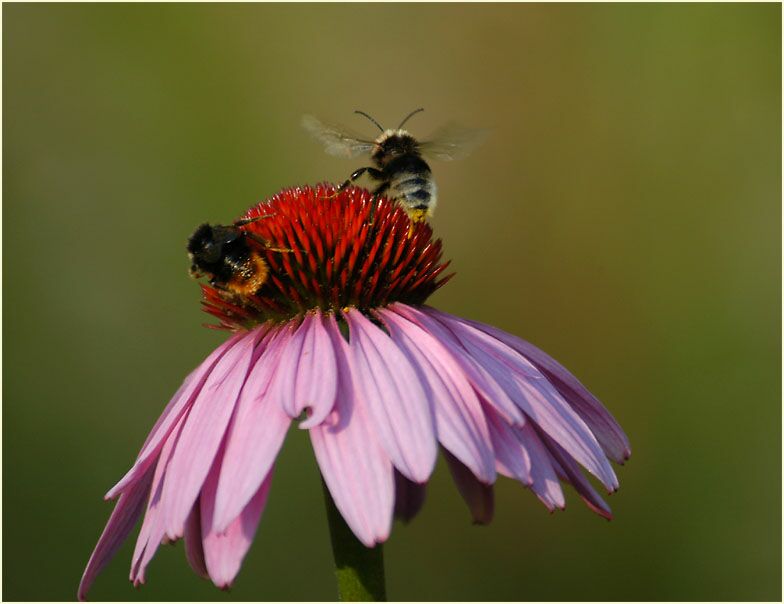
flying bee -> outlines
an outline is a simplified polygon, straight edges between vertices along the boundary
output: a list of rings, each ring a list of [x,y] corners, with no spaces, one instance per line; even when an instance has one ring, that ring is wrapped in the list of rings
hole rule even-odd
[[[191,263],[190,274],[193,278],[208,277],[211,285],[219,289],[240,297],[256,294],[267,280],[269,269],[267,262],[262,258],[256,245],[251,245],[251,241],[263,249],[290,253],[289,249],[273,247],[268,241],[239,227],[268,216],[261,216],[239,221],[231,225],[211,225],[206,223],[199,226],[189,238],[187,248]]]
[[[407,115],[396,129],[384,129],[374,118],[362,111],[354,111],[372,122],[382,133],[374,140],[363,139],[338,126],[328,125],[309,115],[303,117],[302,124],[305,129],[323,144],[327,153],[331,155],[353,158],[361,155],[369,155],[374,165],[362,167],[354,171],[337,189],[342,190],[365,173],[378,184],[373,192],[376,197],[382,195],[401,204],[413,222],[422,222],[433,214],[437,199],[437,189],[430,168],[422,156],[445,160],[464,159],[486,136],[486,131],[465,129],[453,124],[448,125],[437,132],[431,140],[422,143],[402,128],[410,118],[424,110],[420,108]]]

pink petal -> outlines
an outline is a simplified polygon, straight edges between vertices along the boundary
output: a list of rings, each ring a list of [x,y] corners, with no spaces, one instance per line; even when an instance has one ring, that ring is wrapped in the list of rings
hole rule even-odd
[[[328,329],[336,330],[337,326],[333,313],[326,316],[317,311],[310,334],[310,339],[305,341],[303,348],[304,359],[300,366],[301,373],[296,386],[296,398],[306,401],[304,407],[310,407],[310,416],[298,426],[303,429],[308,429],[319,424],[326,419],[334,407],[337,394],[337,377],[338,373],[334,348]]]
[[[202,540],[200,502],[197,500],[185,524],[184,536],[186,557],[190,566],[197,575],[208,580],[209,576],[206,565]]]
[[[240,569],[243,560],[254,538],[270,489],[273,471],[271,470],[264,479],[260,487],[237,518],[231,522],[225,532],[217,533],[210,528],[214,525],[213,516],[220,462],[216,461],[205,482],[200,502],[204,558],[209,576],[217,587],[224,589],[230,587]]]
[[[149,493],[153,474],[152,469],[148,466],[147,471],[126,490],[121,495],[93,551],[85,569],[79,585],[77,596],[80,601],[84,601],[95,579],[121,546],[135,525],[144,508],[145,501]]]
[[[496,459],[496,468],[499,473],[518,480],[527,486],[531,486],[533,482],[532,473],[532,464],[530,456],[527,450],[520,441],[517,435],[517,429],[510,426],[492,409],[487,409],[487,419]]]
[[[518,437],[528,453],[531,460],[531,473],[532,481],[530,488],[551,512],[556,508],[563,509],[565,505],[565,499],[554,466],[555,462],[531,425],[528,424],[517,430]]]
[[[138,536],[132,560],[130,578],[134,585],[144,584],[146,567],[152,559],[161,543],[164,533],[164,521],[163,514],[164,504],[162,500],[163,484],[171,458],[182,431],[182,427],[187,418],[181,417],[163,445],[155,469],[152,481],[150,495],[143,523]]]
[[[189,375],[168,404],[150,432],[133,466],[119,482],[105,495],[105,499],[113,499],[122,492],[142,475],[156,459],[164,441],[168,436],[176,423],[190,407],[203,386],[210,373],[221,358],[243,338],[245,334],[237,334],[219,346]]]
[[[329,421],[310,429],[311,442],[324,480],[338,509],[348,525],[361,542],[370,547],[387,539],[391,528],[394,499],[393,467],[373,431],[366,410],[355,394],[348,364],[348,346],[336,326],[329,332],[335,348],[339,376],[337,403]]]
[[[269,385],[282,351],[286,350],[292,338],[286,330],[274,333],[265,340],[266,348],[251,370],[240,394],[235,413],[227,434],[226,447],[218,483],[213,520],[213,529],[219,533],[225,531],[231,522],[237,518],[260,487],[261,483],[270,471],[282,445],[291,420],[271,394]]]
[[[568,451],[570,455],[604,483],[609,490],[617,490],[618,480],[607,458],[593,435],[578,416],[548,382],[536,382],[519,380],[519,384],[525,397],[521,407],[535,423],[540,428]]]
[[[421,312],[431,315],[439,321],[453,333],[474,358],[480,359],[480,363],[484,365],[499,362],[509,366],[518,374],[527,378],[542,378],[541,373],[524,357],[520,355],[510,347],[505,345],[496,338],[453,315],[439,311],[430,307],[424,307]]]
[[[397,471],[394,472],[395,488],[395,494],[394,517],[399,519],[406,523],[410,522],[419,512],[424,504],[426,496],[426,485],[414,482],[409,480]]]
[[[388,335],[362,315],[359,311],[351,310],[344,314],[350,329],[349,356],[356,389],[361,395],[381,444],[395,466],[407,477],[417,482],[425,482],[432,472],[437,454],[433,411],[417,374],[410,362]]]
[[[508,421],[518,425],[524,423],[524,415],[499,382],[507,379],[506,371],[497,376],[492,374],[468,353],[455,336],[439,322],[423,312],[407,305],[397,303],[389,306],[388,308],[408,320],[419,325],[435,339],[442,343],[477,392],[504,416]]]
[[[475,524],[489,524],[492,520],[494,513],[494,494],[492,485],[485,484],[479,481],[469,469],[447,451],[443,451],[447,461],[449,469],[458,490],[468,506]]]
[[[482,362],[498,379],[507,393],[526,415],[530,418],[571,455],[612,490],[618,487],[617,477],[592,432],[549,382],[530,362],[499,340],[494,340],[495,354],[488,350],[479,351],[478,347],[471,344],[479,331],[449,315],[435,312],[442,323],[467,347],[471,347],[472,354],[481,354]]]
[[[409,359],[426,391],[426,395],[434,404],[436,427],[439,442],[469,468],[482,482],[491,483],[495,480],[494,456],[485,416],[475,392],[452,356],[432,337],[419,326],[390,311],[382,310],[377,312],[387,326],[392,339]]]
[[[173,454],[163,492],[163,499],[166,503],[165,516],[166,533],[172,540],[182,536],[185,522],[214,460],[232,414],[240,391],[245,381],[253,354],[254,346],[261,332],[255,331],[246,334],[235,347],[228,351],[218,362],[192,406],[181,433],[180,440]]]
[[[321,313],[307,313],[302,323],[293,335],[282,355],[271,388],[283,409],[293,418],[297,418],[306,408],[311,410],[311,416],[299,427],[308,428],[321,422],[331,411],[334,404],[337,387],[337,373],[333,348],[325,327]]]
[[[622,463],[630,457],[631,451],[627,436],[612,415],[580,381],[557,361],[532,344],[496,328],[478,322],[465,320],[465,321],[502,341],[529,359],[554,385],[593,432],[608,456],[615,461]]]
[[[556,468],[562,479],[572,485],[590,509],[608,520],[612,520],[612,513],[610,508],[583,475],[575,461],[556,443],[545,435],[541,435],[542,439],[556,462]]]

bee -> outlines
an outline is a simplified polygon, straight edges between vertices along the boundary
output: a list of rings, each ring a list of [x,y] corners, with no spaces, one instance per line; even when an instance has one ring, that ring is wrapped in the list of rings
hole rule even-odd
[[[352,158],[361,155],[369,155],[374,165],[362,167],[354,171],[338,188],[340,192],[365,173],[378,184],[372,193],[376,196],[382,195],[401,204],[413,223],[424,221],[432,215],[437,201],[437,189],[429,166],[423,156],[444,160],[462,159],[486,138],[486,131],[465,129],[453,124],[448,125],[437,132],[431,140],[422,143],[402,128],[410,118],[425,109],[419,108],[407,115],[396,129],[385,129],[376,120],[366,113],[358,110],[354,112],[370,120],[382,133],[374,140],[367,140],[353,134],[340,127],[324,124],[310,114],[303,117],[302,124],[305,129],[323,144],[327,154]]]
[[[211,225],[206,223],[198,226],[188,240],[187,249],[191,263],[190,274],[193,278],[208,277],[211,285],[236,296],[243,297],[256,294],[268,279],[269,267],[266,261],[262,258],[256,245],[251,245],[251,241],[264,249],[285,252],[292,251],[287,249],[274,247],[266,240],[239,227],[265,217],[261,216],[239,221],[231,225]]]

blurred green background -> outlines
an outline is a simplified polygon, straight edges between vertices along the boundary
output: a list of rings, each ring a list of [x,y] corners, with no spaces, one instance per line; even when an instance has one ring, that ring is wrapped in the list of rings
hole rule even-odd
[[[419,105],[427,109],[408,124],[422,138],[448,120],[493,130],[492,138],[467,161],[433,165],[441,193],[434,224],[459,275],[431,301],[444,310],[500,326],[541,346],[575,372],[617,416],[632,440],[633,458],[619,473],[622,489],[608,500],[617,517],[610,524],[591,514],[570,490],[567,512],[549,515],[531,493],[506,478],[497,483],[496,520],[488,527],[473,526],[442,462],[438,466],[424,511],[410,526],[397,525],[386,548],[389,597],[402,600],[779,600],[781,596],[781,230],[781,7],[777,5],[8,5],[3,5],[3,599],[72,600],[85,563],[112,507],[101,496],[125,472],[154,421],[184,376],[225,337],[202,328],[198,286],[188,278],[183,242],[200,221],[230,222],[252,204],[285,186],[341,179],[360,164],[328,157],[299,127],[300,115],[311,112],[371,134],[373,127],[350,112],[359,107],[389,125]],[[150,569],[148,585],[136,593],[127,581],[132,544],[128,543],[94,585],[95,600],[322,600],[336,597],[319,476],[306,434],[292,429],[280,459],[267,512],[235,587],[228,595],[191,575],[181,544],[160,550]]]

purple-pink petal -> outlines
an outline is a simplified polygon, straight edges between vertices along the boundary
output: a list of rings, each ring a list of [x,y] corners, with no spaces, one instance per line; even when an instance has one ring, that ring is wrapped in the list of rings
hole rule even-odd
[[[146,568],[156,552],[165,534],[164,513],[166,502],[162,500],[163,486],[173,451],[181,434],[185,417],[182,417],[177,423],[163,445],[161,452],[156,464],[151,486],[150,494],[144,519],[137,540],[132,559],[130,579],[135,585],[144,584]]]
[[[611,509],[591,485],[582,473],[579,467],[571,457],[556,443],[545,435],[540,435],[543,442],[550,452],[553,458],[555,468],[561,479],[572,485],[589,508],[599,515],[609,520],[613,519]]]
[[[483,362],[497,377],[507,393],[527,416],[531,419],[587,469],[601,480],[609,490],[617,489],[618,481],[605,455],[592,432],[545,377],[532,365],[519,354],[499,340],[494,340],[496,354],[484,350]],[[441,323],[451,331],[467,347],[479,330],[443,313],[437,313]]]
[[[324,315],[317,311],[310,334],[311,339],[305,343],[304,350],[310,354],[311,369],[298,377],[297,396],[309,401],[310,415],[300,425],[300,429],[309,429],[323,422],[332,411],[334,407],[337,394],[337,378],[338,374],[334,347],[330,333],[339,333],[339,329],[335,318],[333,314]]]
[[[211,529],[214,525],[213,515],[220,463],[219,459],[213,467],[205,482],[200,499],[202,542],[206,568],[210,578],[217,587],[225,589],[231,586],[252,543],[262,514],[266,504],[272,480],[273,470],[271,469],[259,488],[237,518],[232,521],[224,532],[217,532]]]
[[[494,495],[493,486],[480,482],[468,468],[446,450],[444,450],[444,455],[457,489],[468,506],[475,524],[489,524],[492,520],[494,513]]]
[[[165,517],[166,534],[172,539],[182,537],[185,521],[197,497],[217,453],[249,369],[258,332],[249,332],[219,360],[193,404],[172,457],[167,479],[164,483],[163,496],[166,502]]]
[[[525,420],[523,414],[498,381],[507,379],[506,372],[495,376],[469,354],[452,333],[434,318],[418,309],[402,304],[392,304],[388,308],[406,319],[419,325],[434,338],[441,342],[461,369],[475,390],[509,421],[520,426]]]
[[[334,405],[337,387],[337,376],[334,351],[320,312],[307,314],[281,355],[271,389],[282,407],[291,418],[298,418],[304,409],[309,409],[311,413],[310,417],[302,423],[301,428],[308,428],[321,422],[331,411]]]
[[[426,390],[426,395],[434,404],[437,437],[441,445],[467,466],[482,482],[491,483],[495,480],[494,456],[486,419],[477,395],[450,354],[434,339],[419,326],[390,311],[380,310],[378,314],[387,326],[393,340],[404,354],[408,356]]]
[[[113,488],[105,495],[105,499],[113,499],[123,491],[143,474],[156,459],[161,447],[176,423],[190,407],[213,369],[222,357],[238,343],[243,338],[245,334],[237,334],[223,343],[210,354],[208,358],[197,367],[187,378],[162,413],[147,438],[133,466]]]
[[[147,471],[126,490],[121,495],[91,555],[80,582],[77,594],[79,600],[84,601],[96,577],[119,549],[135,525],[144,508],[145,502],[149,492],[153,474],[152,468],[148,466]]]
[[[554,385],[590,428],[609,457],[618,463],[622,463],[630,457],[631,451],[628,439],[623,430],[611,414],[591,392],[570,372],[554,359],[534,345],[513,335],[488,325],[479,322],[456,318],[470,324],[505,343],[531,361]]]
[[[202,539],[200,504],[198,499],[185,523],[184,537],[186,558],[193,571],[199,576],[206,579],[210,578],[207,570]]]
[[[537,379],[542,377],[541,373],[525,358],[499,340],[447,313],[443,313],[426,306],[422,311],[432,316],[449,329],[472,356],[477,359],[484,365],[499,363],[508,367],[518,375],[523,377]]]
[[[521,407],[537,426],[567,450],[570,455],[601,480],[610,491],[617,489],[618,481],[613,469],[593,434],[579,417],[568,405],[549,382],[542,380],[536,381],[519,379],[518,383],[524,396],[520,401]]]
[[[426,484],[422,484],[411,481],[397,471],[394,472],[395,488],[395,493],[394,516],[405,523],[410,522],[419,512],[424,504],[426,497]]]
[[[531,460],[531,476],[532,480],[530,488],[550,511],[556,508],[563,509],[565,505],[565,500],[554,465],[554,460],[531,425],[528,424],[517,430],[518,437],[528,453]]]
[[[217,532],[225,531],[230,523],[237,518],[256,492],[272,467],[282,445],[291,420],[269,391],[269,384],[282,350],[286,349],[291,337],[287,331],[270,332],[262,344],[266,347],[250,372],[240,394],[236,409],[227,433],[226,444],[217,490],[212,528]]]
[[[369,548],[386,540],[391,528],[394,500],[393,467],[388,457],[378,442],[365,409],[355,392],[348,364],[348,346],[338,332],[330,334],[335,347],[339,378],[337,402],[333,412],[328,420],[310,430],[311,441],[322,476],[339,511],[357,538]]]
[[[390,337],[358,311],[348,311],[345,315],[350,331],[349,352],[355,387],[360,394],[381,444],[397,469],[409,478],[417,482],[425,482],[429,477],[435,464],[437,453],[433,411],[430,403],[411,363],[395,344]]]
[[[509,425],[492,408],[486,410],[488,426],[496,459],[496,469],[500,474],[517,480],[530,487],[533,482],[531,458],[527,450],[520,441],[517,435],[517,429]]]

